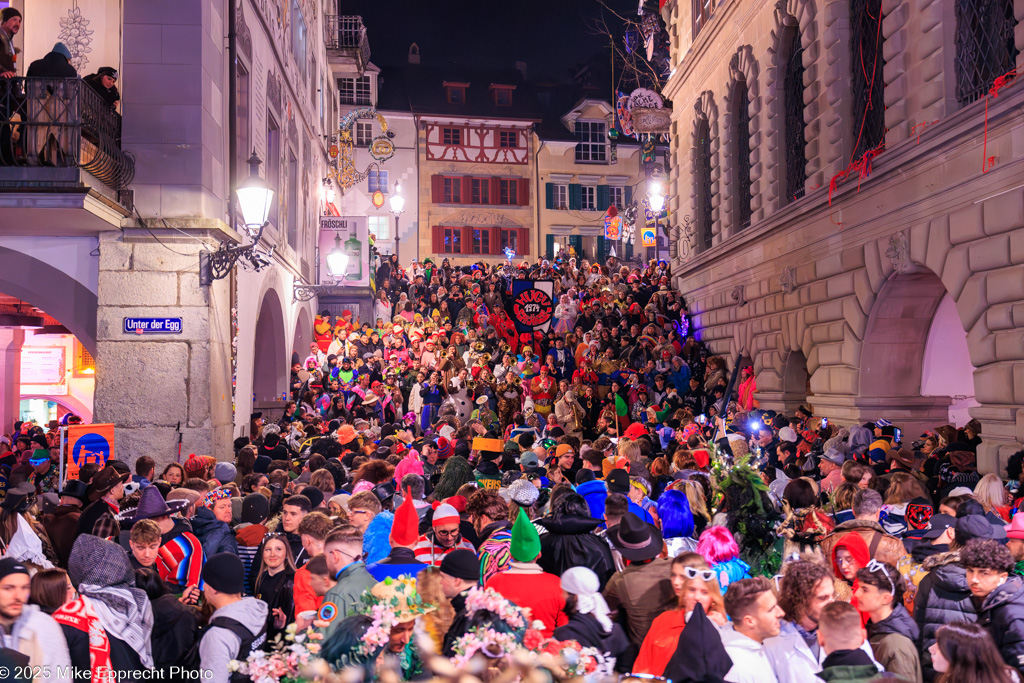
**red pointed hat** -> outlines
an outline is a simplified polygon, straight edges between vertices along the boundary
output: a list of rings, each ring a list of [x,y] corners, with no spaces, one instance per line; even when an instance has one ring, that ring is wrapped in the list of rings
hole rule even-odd
[[[409,487],[407,489],[402,503],[395,511],[390,537],[392,546],[413,546],[419,538],[418,525],[418,518]]]

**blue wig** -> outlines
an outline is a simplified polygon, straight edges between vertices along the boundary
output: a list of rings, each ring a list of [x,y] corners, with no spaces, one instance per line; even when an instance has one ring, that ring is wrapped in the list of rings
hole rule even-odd
[[[681,537],[692,537],[694,532],[694,519],[687,497],[683,492],[676,490],[667,490],[658,498],[658,514],[662,523],[662,532],[665,539]]]

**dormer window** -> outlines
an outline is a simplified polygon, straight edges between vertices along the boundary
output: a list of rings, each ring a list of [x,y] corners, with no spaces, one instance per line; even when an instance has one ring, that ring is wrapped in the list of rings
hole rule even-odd
[[[502,107],[510,107],[512,104],[512,96],[515,86],[491,84],[490,88],[495,106]]]
[[[466,101],[466,89],[469,84],[467,83],[451,82],[445,82],[443,83],[446,93],[446,99],[448,103],[455,104],[464,104]]]

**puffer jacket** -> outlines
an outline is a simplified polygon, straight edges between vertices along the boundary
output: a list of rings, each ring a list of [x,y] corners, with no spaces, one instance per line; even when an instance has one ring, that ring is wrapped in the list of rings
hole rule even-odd
[[[541,555],[538,562],[545,572],[560,576],[568,569],[575,566],[586,566],[593,570],[597,576],[602,590],[610,577],[615,571],[615,566],[608,543],[592,532],[600,525],[600,520],[573,516],[565,516],[560,518],[548,517],[537,520],[536,524],[543,527],[548,532],[541,535]]]
[[[1005,582],[990,593],[984,600],[978,614],[978,623],[986,628],[993,638],[1005,662],[1019,673],[1024,673],[1024,578],[1017,576],[1009,576]]]
[[[215,518],[211,509],[206,507],[200,507],[192,519],[193,532],[199,540],[207,557],[222,552],[230,552],[238,556],[238,545],[234,533],[227,524]]]
[[[867,627],[870,641],[876,660],[888,671],[899,675],[909,681],[922,681],[921,666],[916,644],[920,633],[918,626],[902,604],[897,604],[889,617],[877,623],[869,622]]]
[[[842,536],[851,531],[856,532],[864,541],[868,547],[871,558],[897,566],[901,558],[907,554],[902,542],[898,537],[887,534],[878,522],[854,519],[837,525],[832,533],[823,538],[821,542],[822,551],[825,557],[831,557],[835,545]]]
[[[599,520],[603,520],[604,516],[604,507],[608,494],[607,485],[603,480],[595,479],[576,486],[576,492],[585,498],[592,518]]]
[[[935,641],[937,628],[944,624],[958,622],[977,622],[977,616],[972,600],[972,595],[967,585],[965,570],[959,563],[960,557],[958,550],[928,557],[922,565],[928,573],[920,583],[914,607],[914,620],[921,629],[918,645],[924,681],[933,681],[936,676],[928,649]]]

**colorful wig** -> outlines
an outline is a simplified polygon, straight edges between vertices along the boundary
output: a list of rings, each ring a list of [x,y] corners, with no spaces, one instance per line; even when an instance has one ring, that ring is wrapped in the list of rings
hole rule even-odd
[[[692,537],[694,530],[694,521],[688,498],[683,492],[676,490],[668,490],[663,493],[658,501],[658,513],[662,523],[662,531],[664,538]]]
[[[739,547],[732,533],[724,526],[714,525],[706,528],[699,538],[697,545],[697,552],[712,566],[731,560],[739,556]]]

